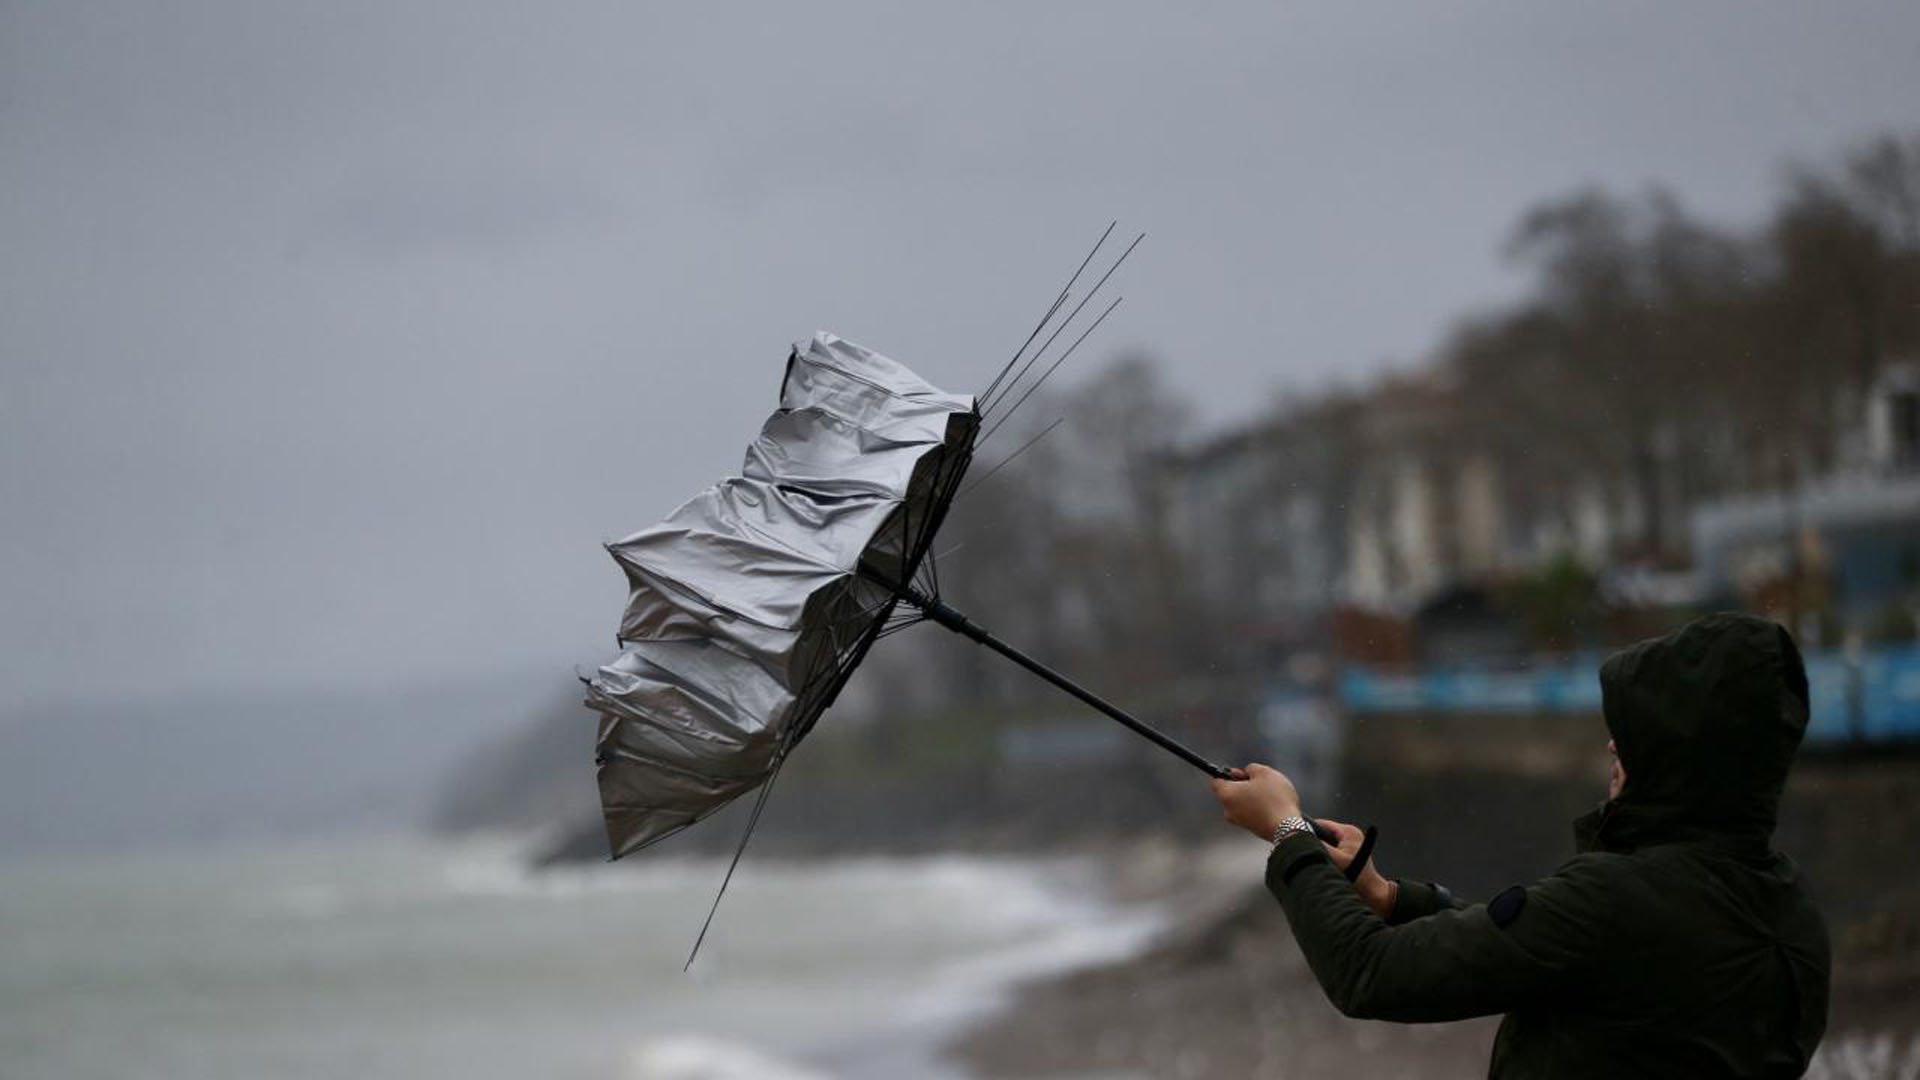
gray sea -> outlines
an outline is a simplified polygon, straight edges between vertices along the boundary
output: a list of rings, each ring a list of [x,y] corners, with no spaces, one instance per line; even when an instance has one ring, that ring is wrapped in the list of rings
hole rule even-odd
[[[616,865],[532,873],[512,837],[449,842],[402,836],[262,848],[0,861],[0,1077],[23,1080],[405,1077],[691,1080],[964,1076],[936,1053],[942,1039],[1007,1000],[1007,989],[1021,978],[1130,953],[1153,933],[1157,915],[1107,907],[1088,861],[944,857],[743,863],[693,972],[681,967],[725,867],[713,860],[641,856]]]

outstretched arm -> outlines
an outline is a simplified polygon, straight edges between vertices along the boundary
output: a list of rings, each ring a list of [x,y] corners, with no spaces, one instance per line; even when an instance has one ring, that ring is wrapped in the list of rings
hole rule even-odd
[[[1510,890],[1497,899],[1492,913],[1485,904],[1416,914],[1421,906],[1437,906],[1437,895],[1419,899],[1404,882],[1394,914],[1409,917],[1392,926],[1367,906],[1315,840],[1295,835],[1277,846],[1268,860],[1267,884],[1286,911],[1294,935],[1324,991],[1339,1010],[1350,1016],[1411,1022],[1434,1022],[1498,1013],[1579,992],[1583,970],[1604,953],[1612,934],[1609,872],[1594,856],[1577,858],[1530,888]]]
[[[1511,888],[1488,906],[1464,906],[1435,885],[1387,880],[1370,866],[1351,884],[1341,871],[1359,847],[1360,830],[1327,821],[1341,840],[1331,848],[1305,832],[1290,835],[1273,849],[1267,867],[1266,883],[1288,913],[1291,929],[1324,991],[1340,1010],[1350,1016],[1416,1022],[1442,1021],[1496,1013],[1578,992],[1584,970],[1629,933],[1610,894],[1618,877],[1604,855],[1580,856],[1529,889]],[[1212,787],[1230,821],[1261,837],[1270,836],[1283,819],[1299,815],[1298,793],[1284,774],[1263,765],[1248,765],[1239,780],[1215,780]]]
[[[1291,781],[1279,771],[1258,763],[1234,771],[1237,779],[1212,781],[1213,792],[1222,804],[1227,819],[1266,840],[1281,820],[1301,814],[1299,797]],[[1386,878],[1379,870],[1377,860],[1370,859],[1353,881],[1353,888],[1375,914],[1393,926],[1442,911],[1465,906],[1439,885]],[[1324,818],[1316,822],[1337,838],[1337,843],[1324,846],[1327,853],[1339,870],[1346,872],[1361,848],[1364,834],[1358,827]]]

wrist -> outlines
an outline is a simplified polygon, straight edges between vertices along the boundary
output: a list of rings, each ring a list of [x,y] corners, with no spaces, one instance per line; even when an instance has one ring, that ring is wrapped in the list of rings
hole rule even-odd
[[[1278,817],[1264,836],[1276,847],[1289,837],[1296,835],[1313,836],[1312,825],[1303,817],[1297,813]]]
[[[1376,915],[1384,920],[1389,918],[1397,900],[1398,882],[1370,872],[1365,874],[1357,884],[1363,900]]]
[[[1282,822],[1297,819],[1304,819],[1303,812],[1298,804],[1284,805],[1277,807],[1268,831],[1270,835]]]

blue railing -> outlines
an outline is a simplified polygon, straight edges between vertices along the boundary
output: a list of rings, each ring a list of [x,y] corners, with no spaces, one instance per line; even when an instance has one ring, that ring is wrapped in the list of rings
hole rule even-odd
[[[1602,705],[1597,672],[1602,658],[1596,654],[1515,671],[1463,665],[1395,673],[1354,665],[1343,668],[1338,685],[1340,704],[1350,712],[1597,712]],[[1838,650],[1810,653],[1806,657],[1812,701],[1808,741],[1828,743],[1920,738],[1920,647],[1868,649],[1854,662]]]

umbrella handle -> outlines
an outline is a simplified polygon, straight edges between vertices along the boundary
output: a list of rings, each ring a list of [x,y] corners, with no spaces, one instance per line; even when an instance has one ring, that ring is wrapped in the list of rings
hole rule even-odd
[[[1245,779],[1237,770],[1210,761],[1177,740],[1131,715],[1057,671],[1004,642],[938,598],[929,596],[910,585],[895,587],[901,598],[940,625],[1001,654],[1093,708],[1216,779],[1236,781]],[[1316,836],[1327,844],[1337,843],[1337,837],[1314,820],[1312,826]]]

